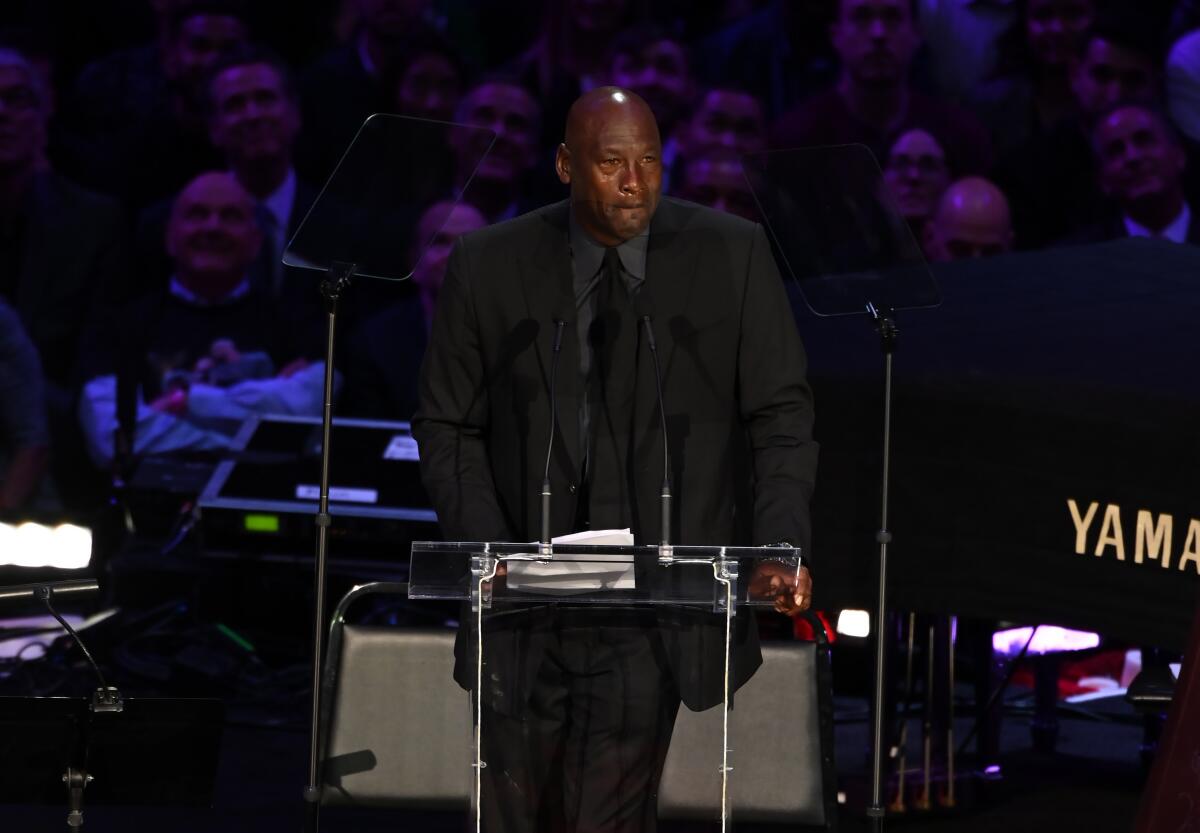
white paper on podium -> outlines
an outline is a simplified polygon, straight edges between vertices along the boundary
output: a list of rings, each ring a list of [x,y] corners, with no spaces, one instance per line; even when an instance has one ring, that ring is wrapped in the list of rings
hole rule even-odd
[[[583,555],[553,553],[552,560],[544,561],[511,560],[507,562],[507,589],[538,593],[582,593],[600,590],[634,589],[634,556],[611,553],[598,553]],[[602,546],[631,546],[635,543],[630,529],[613,529],[580,532],[553,538],[551,544],[568,544]]]

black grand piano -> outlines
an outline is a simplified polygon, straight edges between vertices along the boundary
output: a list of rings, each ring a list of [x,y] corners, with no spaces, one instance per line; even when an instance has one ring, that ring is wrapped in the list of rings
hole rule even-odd
[[[895,541],[889,566],[895,608],[1082,627],[1139,643],[1182,649],[1200,585],[1200,248],[1136,239],[934,267],[944,298],[940,308],[902,312],[896,363],[892,523]],[[829,609],[873,606],[883,368],[877,337],[865,317],[817,318],[796,301],[797,318],[808,349],[822,447],[814,521],[817,605]]]

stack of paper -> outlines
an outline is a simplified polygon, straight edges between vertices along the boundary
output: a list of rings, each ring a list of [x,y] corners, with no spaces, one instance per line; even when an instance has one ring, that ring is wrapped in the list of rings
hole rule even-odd
[[[507,562],[507,587],[511,590],[540,593],[583,593],[602,590],[634,589],[634,558],[630,555],[600,552],[585,555],[563,554],[555,552],[550,560],[542,561],[524,561],[512,560]],[[564,544],[602,546],[631,546],[635,543],[630,529],[586,531],[553,538],[551,544]]]

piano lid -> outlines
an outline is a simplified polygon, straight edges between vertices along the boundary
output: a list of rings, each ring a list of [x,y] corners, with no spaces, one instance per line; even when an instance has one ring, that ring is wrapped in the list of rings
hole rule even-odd
[[[935,267],[944,294],[941,309],[908,311],[899,317],[894,434],[891,577],[897,606],[1092,628],[1136,641],[1181,646],[1191,617],[1200,567],[1200,248],[1147,240],[1125,240],[1101,245],[1026,253]],[[822,452],[814,510],[814,556],[819,607],[872,605],[883,366],[876,335],[863,319],[819,319],[800,309],[797,318],[809,352]]]

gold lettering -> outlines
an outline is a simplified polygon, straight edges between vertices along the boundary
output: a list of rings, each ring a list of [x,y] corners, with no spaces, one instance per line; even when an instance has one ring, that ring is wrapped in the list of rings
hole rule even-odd
[[[1125,561],[1125,552],[1119,510],[1119,506],[1114,504],[1107,504],[1105,513],[1095,550],[1093,555],[1101,557],[1106,546],[1113,546],[1118,560]]]
[[[1185,569],[1186,563],[1190,561],[1194,563],[1196,572],[1200,576],[1200,520],[1191,518],[1184,546],[1178,566],[1181,571]]]
[[[1077,503],[1074,499],[1068,499],[1067,503],[1076,529],[1076,537],[1075,550],[1077,554],[1084,554],[1086,550],[1086,537],[1087,531],[1095,516],[1099,504],[1095,502],[1090,503],[1086,516],[1081,517]]]
[[[1147,510],[1139,510],[1137,516],[1135,552],[1135,563],[1142,564],[1145,556],[1153,560],[1161,558],[1160,564],[1164,568],[1170,568],[1173,526],[1173,516],[1169,514],[1160,514],[1156,524],[1153,514]]]

